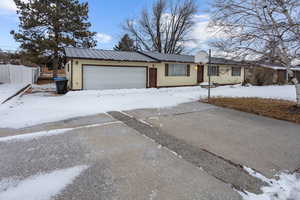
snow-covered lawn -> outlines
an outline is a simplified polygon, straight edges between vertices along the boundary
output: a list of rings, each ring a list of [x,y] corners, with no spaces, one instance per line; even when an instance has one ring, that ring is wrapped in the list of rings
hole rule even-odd
[[[26,84],[0,84],[0,104],[8,98],[10,97],[26,86]]]
[[[65,187],[73,182],[75,178],[81,174],[85,170],[89,167],[84,165],[82,166],[77,166],[70,168],[58,170],[49,173],[41,174],[36,175],[23,180],[8,179],[0,181],[0,199],[7,200],[18,200],[23,199],[30,200],[28,199],[35,200],[50,200],[54,196],[62,191]]]
[[[93,91],[78,91],[70,92],[62,96],[46,96],[41,93],[26,95],[19,99],[7,103],[0,106],[0,111],[1,115],[0,122],[0,128],[20,128],[37,124],[62,120],[69,118],[97,114],[117,110],[128,110],[142,108],[159,108],[175,106],[181,103],[196,101],[207,96],[207,89],[199,87],[179,87],[177,88],[145,89],[131,89],[115,90]],[[244,87],[237,85],[235,86],[226,86],[213,88],[211,92],[212,96],[239,97],[257,97],[282,99],[296,101],[295,86],[278,86]]]

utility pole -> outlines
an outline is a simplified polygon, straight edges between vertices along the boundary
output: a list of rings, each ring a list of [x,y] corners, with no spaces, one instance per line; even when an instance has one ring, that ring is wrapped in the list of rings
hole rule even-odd
[[[211,49],[209,49],[209,55],[208,70],[208,77],[209,81],[208,90],[208,104],[210,102],[211,90]]]

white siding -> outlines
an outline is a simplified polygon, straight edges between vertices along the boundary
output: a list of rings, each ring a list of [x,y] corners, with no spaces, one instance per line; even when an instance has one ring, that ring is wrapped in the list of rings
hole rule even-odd
[[[5,83],[25,83],[32,84],[36,82],[38,78],[40,71],[39,73],[39,68],[34,68],[28,67],[21,65],[12,65],[8,64],[6,65],[0,65],[0,82]]]

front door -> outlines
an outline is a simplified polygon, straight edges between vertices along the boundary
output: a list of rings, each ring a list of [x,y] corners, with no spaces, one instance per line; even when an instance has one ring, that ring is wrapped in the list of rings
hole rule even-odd
[[[157,86],[157,69],[155,68],[149,68],[149,87],[152,88],[156,88]]]
[[[197,65],[197,83],[202,83],[203,81],[203,74],[204,66],[202,65]]]

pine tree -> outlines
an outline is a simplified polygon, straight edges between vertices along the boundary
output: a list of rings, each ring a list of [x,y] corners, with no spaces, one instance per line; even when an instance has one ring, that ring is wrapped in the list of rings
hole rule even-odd
[[[136,51],[137,49],[134,44],[134,41],[130,38],[128,34],[125,34],[121,39],[119,43],[114,48],[114,50],[121,51]]]
[[[21,43],[21,47],[33,61],[40,60],[37,58],[46,56],[51,58],[53,63],[53,76],[57,76],[57,68],[62,64],[63,48],[67,46],[80,47],[84,47],[88,48],[96,46],[96,42],[93,37],[97,33],[88,31],[91,25],[88,21],[88,3],[80,3],[79,0],[34,0],[28,1],[18,0],[14,0],[17,7],[17,12],[20,21],[19,28],[19,32],[11,31],[11,33],[14,37],[16,41]]]

